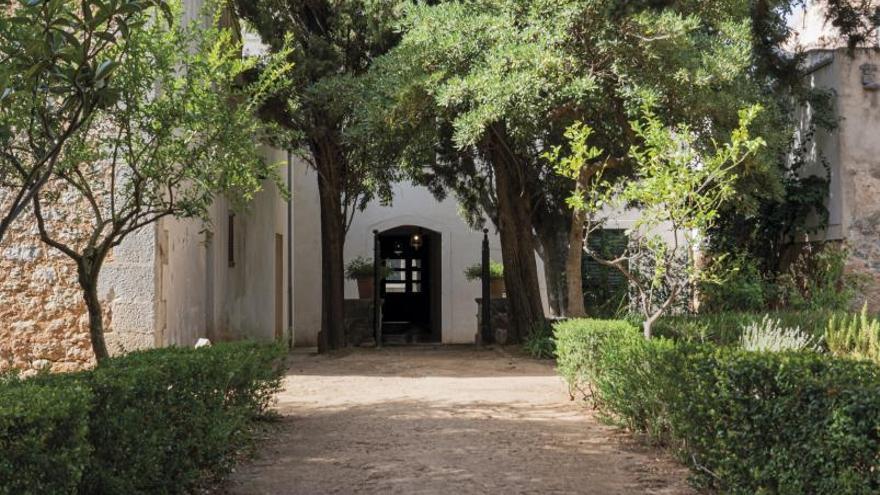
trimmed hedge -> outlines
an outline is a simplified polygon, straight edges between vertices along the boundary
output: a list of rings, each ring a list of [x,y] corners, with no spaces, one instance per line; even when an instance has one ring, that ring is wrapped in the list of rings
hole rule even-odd
[[[0,381],[0,495],[72,493],[87,466],[92,450],[87,438],[91,392],[82,384],[54,382],[21,381],[11,378]]]
[[[638,329],[583,319],[556,326],[559,370],[573,389],[592,392],[591,399],[609,421],[643,432],[671,448],[693,468],[695,483],[727,493],[821,494],[828,493],[867,494],[880,492],[880,368],[873,364],[811,353],[760,353],[659,339],[646,341],[638,336]]]
[[[265,413],[272,397],[279,388],[283,367],[279,365],[285,351],[282,347],[247,343],[222,343],[204,349],[171,348],[139,352],[112,359],[92,371],[73,375],[46,375],[27,380],[12,380],[0,386],[0,397],[6,399],[0,407],[0,439],[11,438],[30,449],[28,456],[11,455],[6,448],[0,449],[0,493],[158,493],[187,493],[207,478],[227,472],[236,453],[249,440],[252,421]],[[69,445],[44,440],[45,431],[61,431]],[[7,417],[16,417],[7,411],[17,412],[32,429],[23,429]],[[6,471],[16,473],[14,485],[6,485]],[[57,484],[44,488],[41,476]],[[44,403],[52,407],[32,407]],[[46,466],[52,466],[56,472],[47,471]]]

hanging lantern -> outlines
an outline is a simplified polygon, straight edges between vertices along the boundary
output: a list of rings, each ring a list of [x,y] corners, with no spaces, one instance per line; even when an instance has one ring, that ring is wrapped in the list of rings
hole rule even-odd
[[[423,237],[420,229],[411,236],[410,242],[412,249],[418,250],[423,244]]]

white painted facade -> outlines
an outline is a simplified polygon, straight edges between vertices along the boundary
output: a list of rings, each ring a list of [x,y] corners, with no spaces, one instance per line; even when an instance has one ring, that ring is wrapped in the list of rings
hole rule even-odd
[[[466,267],[480,261],[483,233],[470,228],[459,214],[458,204],[452,197],[438,202],[426,188],[406,182],[393,185],[394,197],[392,205],[386,207],[374,201],[363,211],[356,213],[346,239],[344,254],[346,262],[358,256],[373,258],[373,230],[383,232],[402,226],[420,227],[440,234],[441,296],[440,294],[442,343],[473,343],[477,328],[477,306],[475,299],[480,297],[480,283],[466,280],[464,273]],[[321,295],[320,272],[321,262],[319,208],[316,172],[297,160],[294,166],[294,317],[295,341],[297,345],[315,345],[321,320]],[[498,235],[493,229],[489,231],[490,255],[493,260],[502,261]],[[357,298],[357,288],[354,281],[347,281],[346,298]],[[536,257],[539,273],[542,273],[541,261]],[[547,307],[545,291],[542,285],[545,309]]]

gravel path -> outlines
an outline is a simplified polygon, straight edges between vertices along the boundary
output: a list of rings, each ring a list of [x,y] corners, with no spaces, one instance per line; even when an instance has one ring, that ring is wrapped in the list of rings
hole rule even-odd
[[[298,353],[291,356],[289,372],[277,406],[283,420],[252,462],[238,468],[221,492],[231,495],[270,494],[380,493],[385,494],[551,494],[560,493],[619,494],[692,494],[685,481],[687,470],[668,460],[667,455],[640,444],[617,430],[601,425],[585,408],[569,401],[563,384],[549,363],[511,355],[504,351],[439,346],[361,350],[330,357]]]

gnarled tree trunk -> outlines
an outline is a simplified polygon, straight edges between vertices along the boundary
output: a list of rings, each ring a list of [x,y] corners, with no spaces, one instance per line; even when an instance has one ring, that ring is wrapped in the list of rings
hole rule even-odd
[[[340,349],[346,345],[344,326],[344,262],[343,251],[345,239],[345,228],[342,201],[344,158],[337,144],[329,139],[322,139],[311,142],[313,157],[318,174],[318,188],[320,204],[322,260],[322,309],[321,330],[319,336],[319,352]]]
[[[494,171],[498,204],[498,223],[504,268],[504,273],[509,309],[509,342],[518,342],[525,338],[536,324],[544,323],[544,316],[540,293],[535,256],[535,239],[532,229],[530,200],[526,195],[523,171],[518,168],[524,165],[506,146],[501,130],[495,129],[496,133],[490,143],[489,150]]]
[[[78,282],[83,292],[83,297],[88,313],[90,338],[93,351],[99,364],[110,357],[104,337],[104,328],[102,307],[98,293],[98,280],[103,260],[103,256],[90,257],[86,256],[77,260]]]

